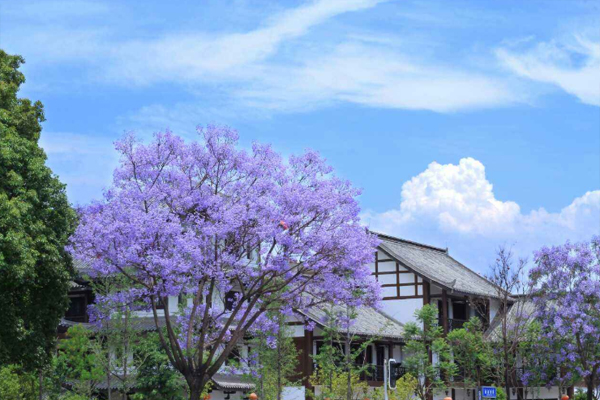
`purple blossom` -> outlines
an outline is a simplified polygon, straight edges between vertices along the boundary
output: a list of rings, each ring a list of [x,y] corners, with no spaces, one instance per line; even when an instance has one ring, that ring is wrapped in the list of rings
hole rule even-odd
[[[354,306],[378,304],[381,292],[367,267],[377,246],[377,238],[361,226],[356,198],[361,193],[347,181],[335,177],[330,166],[315,151],[292,157],[286,162],[268,146],[255,143],[249,151],[236,149],[238,134],[229,128],[209,126],[198,130],[204,141],[187,143],[169,131],[155,134],[153,142],[146,145],[139,143],[133,135],[128,135],[114,145],[121,155],[120,166],[114,171],[112,187],[105,191],[103,199],[80,209],[80,223],[68,249],[74,258],[89,263],[96,278],[121,274],[128,278],[132,286],[99,300],[108,304],[123,304],[135,296],[147,311],[160,300],[166,304],[169,296],[183,296],[193,303],[179,310],[164,308],[169,317],[163,342],[175,367],[195,380],[215,372],[223,363],[229,350],[221,351],[229,341],[239,341],[247,332],[273,330],[268,311],[278,308],[288,316],[294,309],[307,310],[316,303],[329,302]],[[228,310],[222,298],[231,289],[239,293]]]
[[[600,372],[600,237],[593,237],[591,242],[573,243],[568,242],[562,246],[546,247],[535,253],[536,266],[530,271],[530,277],[534,290],[535,315],[541,324],[543,336],[550,346],[545,350],[554,363],[565,371],[557,380],[584,378],[591,376],[593,371]]]

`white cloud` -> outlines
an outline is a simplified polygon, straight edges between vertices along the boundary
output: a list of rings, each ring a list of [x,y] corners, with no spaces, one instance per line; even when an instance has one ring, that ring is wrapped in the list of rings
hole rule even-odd
[[[576,36],[573,43],[565,44],[555,41],[538,43],[534,48],[520,52],[502,47],[496,51],[497,56],[504,65],[516,74],[535,81],[548,83],[556,85],[566,92],[577,97],[581,102],[592,105],[600,106],[600,41],[595,41],[583,36]]]
[[[264,26],[244,33],[234,33],[215,35],[204,32],[197,33],[173,34],[154,40],[125,42],[114,50],[112,56],[119,61],[109,72],[109,76],[114,80],[144,84],[166,81],[195,82],[218,78],[237,79],[251,79],[261,69],[257,64],[275,53],[283,42],[305,35],[310,29],[338,15],[367,9],[375,6],[384,0],[318,0],[293,9],[288,10],[268,19]]]
[[[443,63],[435,59],[435,54],[422,48],[435,44],[414,43],[404,35],[400,37],[385,30],[365,31],[359,26],[333,29],[323,37],[311,34],[311,30],[320,25],[334,26],[331,20],[342,14],[369,10],[386,0],[316,0],[277,13],[265,19],[254,29],[236,32],[215,32],[200,29],[145,33],[143,26],[127,32],[118,32],[118,25],[98,24],[107,9],[82,6],[82,17],[87,23],[74,24],[59,21],[71,21],[73,13],[62,3],[55,3],[53,15],[64,15],[54,24],[27,14],[13,27],[6,30],[12,47],[22,49],[35,65],[69,64],[70,68],[79,65],[86,66],[83,76],[76,75],[72,84],[79,78],[96,83],[143,87],[165,83],[177,84],[189,90],[195,99],[190,101],[186,108],[201,108],[204,100],[220,96],[227,99],[226,108],[263,109],[269,111],[297,111],[342,102],[378,107],[446,112],[507,105],[528,101],[526,91],[515,89],[508,79],[491,70],[486,71],[455,63]]]
[[[355,40],[339,44],[330,50],[299,59],[291,65],[270,67],[255,84],[237,91],[236,94],[251,105],[280,110],[311,108],[325,103],[338,102],[348,102],[375,107],[423,110],[442,112],[506,105],[526,101],[527,96],[514,90],[507,80],[441,63],[433,66],[426,62],[405,54],[394,46],[370,41]]]
[[[578,198],[558,212],[552,213],[542,208],[523,214],[519,205],[512,201],[503,201],[496,198],[491,184],[486,178],[484,164],[472,158],[462,158],[458,165],[431,163],[426,170],[403,184],[399,207],[382,213],[366,212],[362,218],[372,229],[443,246],[450,245],[465,259],[473,262],[480,271],[493,254],[494,247],[503,244],[514,245],[519,255],[527,256],[540,246],[558,244],[568,240],[575,241],[589,239],[595,234],[600,234],[600,190],[591,191]]]

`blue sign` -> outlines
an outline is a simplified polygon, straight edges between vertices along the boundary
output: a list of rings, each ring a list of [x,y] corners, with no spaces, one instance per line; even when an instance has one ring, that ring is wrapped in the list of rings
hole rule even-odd
[[[485,386],[481,388],[483,398],[496,398],[497,396],[497,392],[495,387],[485,387]]]

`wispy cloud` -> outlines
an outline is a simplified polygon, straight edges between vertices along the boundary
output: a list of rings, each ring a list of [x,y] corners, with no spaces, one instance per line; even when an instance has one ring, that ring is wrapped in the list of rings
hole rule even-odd
[[[585,36],[576,35],[574,40],[569,43],[554,41],[538,43],[533,47],[523,51],[507,48],[501,48],[496,51],[497,56],[504,65],[518,75],[535,81],[549,83],[557,86],[566,92],[577,97],[581,102],[592,105],[600,106],[600,40],[595,40]]]
[[[96,82],[143,87],[165,83],[178,85],[195,94],[199,102],[205,99],[207,91],[228,96],[228,108],[244,107],[250,109],[259,107],[267,112],[305,110],[341,102],[347,102],[373,107],[426,110],[444,112],[501,106],[527,101],[527,94],[513,88],[509,79],[498,74],[494,67],[483,69],[457,63],[444,63],[434,57],[421,55],[422,45],[417,43],[407,45],[397,34],[385,30],[367,31],[354,27],[329,33],[325,39],[311,36],[311,31],[322,25],[331,26],[331,20],[343,14],[368,11],[387,1],[381,0],[316,0],[274,14],[264,19],[256,28],[240,32],[178,31],[136,36],[118,35],[105,24],[91,23],[83,28],[73,25],[50,24],[41,30],[34,27],[35,19],[24,21],[11,37],[23,44],[23,49],[37,57],[37,62],[86,64],[86,78]],[[91,6],[81,8],[96,18],[107,11],[103,8],[95,9]],[[187,108],[200,108],[192,101]],[[57,3],[56,10],[65,9]]]
[[[92,84],[106,84],[144,89],[163,84],[176,85],[193,96],[178,108],[199,109],[215,97],[227,109],[262,110],[262,113],[304,111],[339,103],[352,103],[370,107],[451,112],[533,103],[537,95],[533,82],[550,82],[577,96],[585,103],[598,105],[600,101],[600,44],[582,39],[572,46],[560,46],[553,42],[539,44],[532,49],[518,51],[519,46],[503,47],[494,52],[488,48],[475,46],[449,57],[448,46],[438,33],[429,38],[427,24],[446,26],[439,21],[497,21],[500,16],[472,10],[433,13],[429,8],[440,8],[417,2],[411,6],[384,0],[315,0],[293,7],[276,11],[240,28],[228,26],[218,30],[200,27],[151,31],[136,19],[132,28],[118,19],[118,15],[127,13],[127,4],[100,5],[82,0],[51,1],[39,10],[25,2],[9,6],[9,12],[19,22],[5,30],[5,36],[12,47],[21,49],[39,65],[85,66],[75,76]],[[385,12],[391,11],[409,26],[399,32],[397,24],[389,27],[357,23],[349,14],[346,27],[335,23],[346,14]],[[168,118],[173,112],[154,99],[141,109],[139,115],[145,115],[150,106],[158,111],[154,119]]]
[[[304,35],[312,28],[338,15],[362,10],[374,7],[384,0],[318,0],[296,8],[285,11],[269,18],[263,26],[248,32],[216,35],[204,32],[172,34],[153,40],[140,40],[123,43],[114,51],[113,56],[117,61],[107,73],[113,79],[130,83],[147,84],[157,82],[172,81],[201,82],[213,79],[249,80],[260,72],[261,67],[257,64],[273,55],[284,42]]]
[[[326,103],[337,102],[349,102],[374,107],[425,110],[444,112],[506,105],[527,100],[525,94],[519,95],[512,89],[508,80],[492,76],[485,73],[440,63],[434,65],[406,54],[395,47],[371,41],[354,40],[337,45],[330,51],[312,55],[289,66],[272,66],[259,81],[235,93],[243,99],[256,106],[282,110],[310,108]]]

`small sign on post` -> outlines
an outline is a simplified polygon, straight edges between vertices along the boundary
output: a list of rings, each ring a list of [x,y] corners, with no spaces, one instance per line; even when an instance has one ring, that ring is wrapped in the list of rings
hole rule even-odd
[[[495,387],[488,386],[485,386],[481,387],[481,393],[483,398],[486,399],[495,399],[497,396],[497,392]]]

